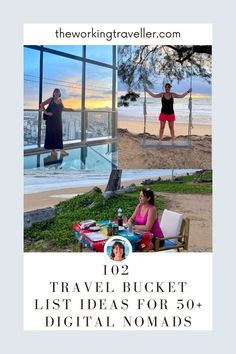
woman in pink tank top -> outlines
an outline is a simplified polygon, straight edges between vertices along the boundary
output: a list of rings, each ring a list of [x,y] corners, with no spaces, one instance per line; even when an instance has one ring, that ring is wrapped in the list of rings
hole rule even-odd
[[[140,202],[128,222],[131,222],[135,224],[134,229],[134,230],[141,231],[149,231],[153,234],[155,238],[163,238],[164,236],[159,224],[157,213],[157,211],[154,205],[154,193],[152,190],[148,189],[143,189],[142,191],[141,189],[139,200]]]

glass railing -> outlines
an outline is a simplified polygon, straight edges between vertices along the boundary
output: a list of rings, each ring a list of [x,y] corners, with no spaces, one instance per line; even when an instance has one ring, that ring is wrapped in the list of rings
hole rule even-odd
[[[39,114],[38,110],[24,110],[24,147],[27,148],[33,148],[38,146],[38,118]]]
[[[87,110],[83,111],[79,110],[73,111],[64,111],[62,115],[63,133],[63,139],[64,145],[83,141],[83,143],[94,141],[104,140],[114,138],[116,137],[116,122],[117,118],[116,113],[108,110]],[[24,148],[27,149],[43,147],[45,138],[46,126],[45,121],[40,117],[42,116],[39,110],[32,110],[26,109],[24,112]],[[85,132],[81,132],[83,128]]]
[[[95,111],[89,110],[91,111],[86,111],[86,140],[97,140],[107,138],[111,138],[112,136],[112,112],[110,111]]]

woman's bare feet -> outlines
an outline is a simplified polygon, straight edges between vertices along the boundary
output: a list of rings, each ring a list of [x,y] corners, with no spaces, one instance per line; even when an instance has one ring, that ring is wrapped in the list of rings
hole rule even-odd
[[[66,156],[70,154],[69,153],[63,149],[60,150],[61,154],[62,155]]]

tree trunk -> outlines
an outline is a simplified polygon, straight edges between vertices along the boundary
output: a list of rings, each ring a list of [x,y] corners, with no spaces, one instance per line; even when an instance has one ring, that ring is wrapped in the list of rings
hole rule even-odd
[[[174,169],[172,169],[172,173],[171,177],[172,183],[174,180]]]
[[[204,170],[199,171],[197,176],[194,181],[194,182],[199,183],[203,182],[202,181],[202,178],[203,174],[208,170],[202,169]]]
[[[116,191],[120,189],[121,187],[121,180],[122,170],[120,169],[112,169],[111,173],[110,174],[109,180],[107,185],[106,188],[105,192],[110,191]]]

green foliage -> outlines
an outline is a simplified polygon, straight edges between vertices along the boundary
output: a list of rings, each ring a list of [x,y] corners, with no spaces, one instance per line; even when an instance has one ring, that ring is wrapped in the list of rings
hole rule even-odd
[[[25,238],[26,242],[25,251],[30,251],[31,248],[35,249],[34,242],[39,242],[39,240],[46,240],[52,242],[52,248],[56,244],[58,249],[69,247],[74,241],[74,231],[72,227],[74,223],[78,223],[83,220],[88,219],[102,220],[107,219],[113,219],[117,217],[117,212],[118,208],[122,208],[124,214],[130,217],[138,203],[139,191],[119,194],[107,200],[103,198],[101,190],[91,192],[87,193],[81,196],[77,196],[67,201],[59,203],[56,207],[56,216],[54,220],[49,222],[43,222],[35,224],[29,229],[25,231]],[[160,197],[157,202],[156,205],[159,210],[164,208],[164,199]]]
[[[162,180],[158,182],[151,185],[150,188],[158,192],[180,193],[191,194],[211,194],[212,192],[212,183],[196,183],[196,179],[199,173],[197,171],[195,174],[191,174],[184,176],[176,177],[178,178],[174,181],[168,180]],[[212,177],[212,170],[208,170],[203,173],[204,180],[208,180],[211,181]]]
[[[154,88],[153,82],[155,85],[159,84],[164,86],[164,81],[172,82],[174,80],[180,81],[191,76],[203,77],[207,82],[211,83],[211,46],[187,46],[179,45],[175,46],[165,45],[167,46],[159,45],[155,46],[151,45],[131,46],[118,46],[119,53],[118,68],[118,75],[120,80],[126,87],[128,93],[143,90],[144,85],[149,88]],[[118,105],[127,107],[131,98],[124,100],[121,97]]]
[[[167,181],[162,183],[154,185],[151,185],[151,189],[158,192],[181,193],[184,194],[211,194],[212,192],[212,185],[206,184],[201,184],[187,183],[175,182]]]
[[[137,100],[140,96],[141,95],[134,92],[129,92],[125,95],[120,96],[119,102],[118,103],[118,107],[122,106],[126,107],[129,106],[129,101],[133,102],[137,101]]]
[[[209,180],[207,181],[212,181],[213,177],[212,174],[212,170],[206,170],[202,175],[202,179],[206,181]]]

